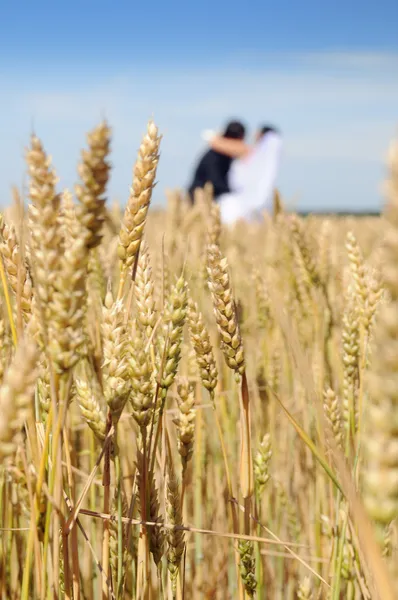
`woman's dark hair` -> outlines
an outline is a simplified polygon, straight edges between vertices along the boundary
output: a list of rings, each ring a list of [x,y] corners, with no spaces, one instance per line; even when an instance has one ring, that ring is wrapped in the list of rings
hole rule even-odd
[[[259,128],[259,132],[260,132],[262,136],[272,132],[275,133],[279,133],[278,129],[273,126],[269,125],[264,125]]]
[[[243,139],[245,136],[246,131],[244,126],[241,122],[237,121],[232,121],[227,124],[227,125],[224,132],[223,137],[231,139]]]

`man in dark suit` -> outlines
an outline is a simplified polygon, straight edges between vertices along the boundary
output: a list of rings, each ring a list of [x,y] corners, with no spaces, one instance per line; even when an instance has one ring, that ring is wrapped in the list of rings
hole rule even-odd
[[[198,188],[203,188],[209,181],[213,186],[215,200],[222,194],[229,192],[228,179],[228,173],[233,159],[213,149],[209,149],[201,158],[194,174],[193,180],[189,188],[189,194],[192,202],[194,202],[194,190]],[[245,135],[245,127],[238,121],[231,121],[227,126],[222,137],[229,139],[236,139],[243,140]]]

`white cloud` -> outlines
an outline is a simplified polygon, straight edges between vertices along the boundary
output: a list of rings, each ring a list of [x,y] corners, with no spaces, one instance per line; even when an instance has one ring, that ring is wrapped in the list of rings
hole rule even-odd
[[[309,132],[301,138],[296,136],[286,140],[285,147],[285,155],[292,159],[302,159],[343,160],[359,163],[374,163],[378,164],[385,159],[388,149],[387,144],[394,132],[391,120],[381,120],[376,122],[353,122],[344,124],[344,129],[331,123],[326,123],[321,131]]]
[[[24,170],[23,148],[28,142],[32,123],[53,158],[62,185],[72,186],[76,178],[76,165],[86,132],[105,114],[114,128],[113,157],[114,170],[109,192],[124,202],[127,198],[132,166],[147,119],[153,115],[164,135],[155,201],[162,202],[164,187],[187,184],[193,163],[201,150],[200,130],[209,127],[221,127],[229,117],[241,117],[253,128],[262,122],[273,122],[280,126],[285,136],[285,158],[280,177],[281,190],[289,197],[299,194],[302,207],[355,208],[377,206],[384,159],[390,140],[397,132],[398,81],[397,76],[398,55],[377,53],[331,53],[293,56],[286,55],[259,57],[255,62],[236,56],[233,63],[188,71],[171,68],[157,72],[135,69],[122,73],[84,74],[83,69],[65,78],[36,73],[34,78],[21,71],[3,79],[0,100],[0,129],[2,133],[0,149],[0,197],[4,206],[8,201],[10,184],[21,182]]]
[[[321,66],[328,68],[335,67],[346,70],[352,68],[362,70],[366,74],[371,69],[379,69],[396,72],[398,65],[398,54],[381,51],[346,52],[342,51],[336,51],[332,52],[322,53],[313,54],[315,53],[302,54],[299,59],[303,64]]]

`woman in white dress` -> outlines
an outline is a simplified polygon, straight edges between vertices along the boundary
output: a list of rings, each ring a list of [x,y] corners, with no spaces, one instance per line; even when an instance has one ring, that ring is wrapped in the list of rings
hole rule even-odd
[[[249,220],[255,218],[265,210],[271,211],[273,194],[281,157],[282,141],[280,133],[272,126],[264,126],[257,131],[255,144],[251,146],[241,140],[227,140],[216,135],[209,139],[210,147],[235,159],[232,164],[229,173],[229,185],[231,192],[220,196],[218,202],[220,206],[222,221],[227,224],[231,224],[240,219]]]

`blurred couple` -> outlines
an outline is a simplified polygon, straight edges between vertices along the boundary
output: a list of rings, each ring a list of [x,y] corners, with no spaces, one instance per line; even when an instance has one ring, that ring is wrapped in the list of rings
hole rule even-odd
[[[253,146],[245,142],[246,129],[240,121],[231,121],[227,125],[223,133],[205,132],[203,136],[209,144],[209,149],[202,156],[195,171],[192,183],[189,188],[189,194],[193,203],[195,189],[204,187],[206,183],[211,183],[213,187],[215,200],[219,203],[222,221],[227,224],[231,224],[241,219],[250,220],[259,216],[266,210],[271,211],[273,194],[280,161],[282,143],[281,136],[277,129],[270,125],[262,126],[256,132]]]

